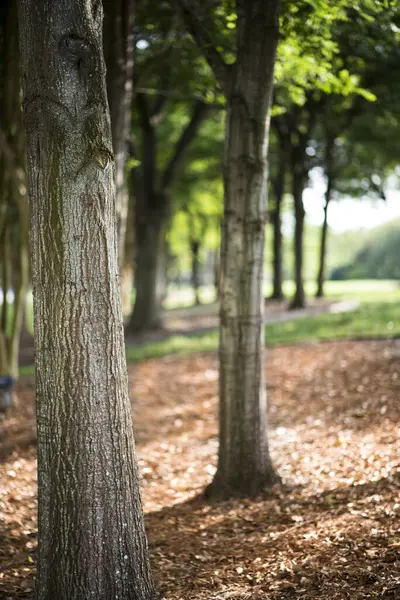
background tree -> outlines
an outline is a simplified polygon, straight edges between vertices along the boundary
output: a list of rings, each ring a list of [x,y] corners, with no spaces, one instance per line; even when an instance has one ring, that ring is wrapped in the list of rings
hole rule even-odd
[[[396,7],[388,5],[377,20],[373,17],[376,9],[367,7],[363,14],[349,8],[349,20],[340,24],[337,35],[339,46],[341,67],[348,69],[359,78],[359,83],[369,94],[345,96],[332,93],[327,100],[316,140],[317,154],[319,137],[323,146],[321,161],[326,180],[326,188],[324,208],[324,218],[321,231],[320,258],[317,281],[317,296],[323,296],[328,225],[328,210],[331,198],[347,195],[352,197],[385,199],[385,188],[397,164],[396,146],[398,135],[399,112],[397,99],[400,92],[399,81],[399,33],[393,26],[396,14]]]
[[[128,155],[128,147],[131,131],[131,112],[133,81],[134,21],[134,0],[103,0],[104,12],[103,30],[104,34],[104,50],[107,69],[107,89],[111,120],[113,149],[115,156],[117,233],[118,232],[119,257],[120,271],[124,270],[126,234],[128,211],[128,192],[125,174]]]
[[[137,93],[136,100],[142,138],[140,152],[136,155],[140,160],[140,166],[135,169],[135,231],[136,253],[135,280],[136,298],[133,312],[128,327],[129,332],[147,331],[161,326],[161,299],[157,292],[157,279],[159,272],[161,254],[160,250],[165,234],[165,229],[171,208],[171,188],[189,146],[195,137],[201,124],[209,114],[210,107],[199,99],[195,101],[187,124],[181,131],[164,168],[160,169],[160,157],[157,151],[157,127],[162,117],[161,112],[168,97],[160,93],[153,105],[144,93]]]
[[[200,272],[215,284],[220,244],[220,225],[223,209],[223,193],[221,177],[225,119],[224,110],[215,110],[204,124],[189,150],[185,162],[185,167],[179,175],[173,188],[174,207],[168,237],[171,252],[174,258],[175,274],[185,277],[190,272],[192,285],[198,289],[197,297],[200,301]]]
[[[189,36],[178,26],[175,14],[168,3],[150,7],[147,2],[140,2],[138,8],[136,30],[136,56],[135,79],[136,95],[134,105],[135,117],[140,133],[134,140],[132,157],[137,161],[137,166],[132,172],[134,203],[135,250],[135,305],[127,330],[133,333],[153,329],[161,326],[161,294],[157,294],[157,278],[160,274],[163,260],[161,252],[165,245],[164,239],[174,208],[172,189],[177,178],[181,172],[190,146],[197,136],[201,125],[210,115],[210,92],[205,92],[211,80],[206,62],[195,52]]]
[[[28,227],[29,219],[25,175],[25,144],[22,128],[20,68],[19,61],[17,18],[17,6],[15,2],[7,1],[2,4],[0,52],[1,56],[0,87],[0,112],[1,116],[0,129],[0,261],[2,301],[0,321],[0,375],[17,376],[20,335],[23,323],[29,275],[28,248]]]
[[[334,4],[322,0],[302,1],[295,3],[285,3],[281,21],[282,38],[278,49],[275,100],[273,126],[286,151],[290,174],[295,217],[295,230],[293,247],[295,264],[295,293],[291,303],[291,308],[302,308],[305,304],[303,265],[303,243],[305,214],[303,194],[308,183],[310,170],[315,166],[314,155],[310,146],[319,117],[323,116],[326,104],[331,94],[346,96],[357,94],[371,100],[373,96],[360,85],[359,71],[346,69],[340,53],[341,41],[338,34],[343,26],[351,26],[354,15],[349,15],[347,3],[343,0]],[[354,13],[361,20],[367,20],[371,14],[380,12],[384,7],[365,0],[354,4]]]
[[[269,175],[270,187],[269,218],[273,228],[272,243],[273,241],[272,256],[272,268],[273,272],[272,283],[273,287],[271,297],[272,300],[284,300],[283,283],[283,247],[282,218],[283,200],[286,189],[287,169],[288,169],[285,143],[285,139],[277,131],[275,136],[272,136],[273,141],[272,148],[270,152],[270,171]]]
[[[214,72],[217,81],[226,98],[227,108],[227,121],[224,162],[224,215],[222,227],[220,309],[220,440],[217,472],[207,492],[212,496],[251,495],[276,482],[278,478],[270,460],[267,439],[263,352],[263,270],[264,232],[266,216],[266,156],[268,140],[268,125],[276,47],[278,35],[278,2],[274,0],[239,0],[225,12],[225,5],[200,5],[190,0],[175,0],[176,5],[186,25]],[[220,37],[231,30],[228,42]],[[225,55],[218,48],[227,48]]]
[[[31,241],[35,326],[39,506],[38,599],[80,600],[117,598],[129,600],[151,600],[155,598],[148,561],[135,456],[125,359],[118,272],[118,260],[115,218],[115,192],[110,124],[102,49],[102,3],[80,0],[43,1],[21,0],[19,4],[20,38],[28,153],[29,193],[31,209]]]

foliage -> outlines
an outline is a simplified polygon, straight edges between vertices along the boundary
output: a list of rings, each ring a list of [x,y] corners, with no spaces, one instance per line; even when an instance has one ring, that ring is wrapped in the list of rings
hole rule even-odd
[[[388,279],[400,279],[400,265],[398,259],[400,252],[400,222],[397,220],[376,229],[352,259],[350,263],[339,266],[332,271],[332,279],[363,279],[367,278]]]
[[[220,221],[222,216],[223,196],[223,188],[221,175],[224,129],[224,115],[222,111],[217,111],[204,124],[188,152],[185,163],[185,167],[181,172],[173,188],[173,196],[175,209],[168,234],[169,249],[174,257],[174,268],[180,273],[190,270],[190,242],[195,241],[200,242],[203,256],[205,251],[209,250],[218,251],[220,241]]]

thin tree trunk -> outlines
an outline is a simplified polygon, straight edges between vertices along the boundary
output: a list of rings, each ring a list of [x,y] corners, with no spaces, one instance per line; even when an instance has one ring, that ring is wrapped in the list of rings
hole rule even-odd
[[[14,295],[14,308],[8,343],[9,367],[9,374],[17,379],[18,373],[19,349],[25,311],[29,273],[29,251],[28,247],[29,237],[29,211],[28,202],[26,196],[18,197],[18,190],[15,188],[14,193],[18,210],[18,223],[19,229],[18,252],[18,264],[15,275],[15,283],[13,287]]]
[[[127,226],[125,240],[124,263],[121,272],[121,285],[122,309],[124,318],[128,318],[132,315],[133,302],[132,293],[134,285],[134,258],[135,238],[133,212],[134,212],[132,199],[130,198],[128,209]]]
[[[127,328],[128,332],[135,333],[158,328],[162,326],[162,316],[160,296],[157,292],[157,280],[159,276],[160,260],[159,252],[162,232],[170,210],[170,190],[176,175],[185,158],[187,150],[195,137],[201,124],[211,112],[211,107],[200,101],[196,101],[193,107],[191,118],[187,125],[182,131],[176,143],[169,161],[164,171],[161,175],[158,189],[154,188],[157,177],[156,167],[157,157],[157,140],[156,129],[148,101],[144,94],[138,94],[136,99],[143,135],[143,152],[141,170],[141,177],[134,174],[136,204],[135,208],[136,254],[135,287],[136,291],[136,300],[133,313]]]
[[[11,290],[11,252],[10,229],[10,224],[9,222],[5,224],[5,230],[3,234],[2,255],[2,275],[3,297],[3,301],[1,315],[1,329],[6,339],[7,338],[9,321],[9,304],[8,294]]]
[[[104,12],[104,49],[107,68],[107,88],[110,111],[113,148],[115,157],[116,197],[116,206],[118,241],[120,271],[124,266],[125,240],[126,236],[129,198],[125,174],[125,167],[128,155],[128,144],[131,132],[132,94],[134,37],[134,0],[103,0]]]
[[[326,256],[327,239],[328,229],[328,209],[331,197],[332,188],[331,183],[331,178],[328,178],[327,190],[325,195],[324,216],[321,232],[320,254],[319,257],[319,267],[317,281],[317,288],[316,297],[320,298],[324,296],[325,272]]]
[[[136,222],[136,263],[134,279],[136,292],[136,296],[134,308],[128,328],[130,333],[139,333],[160,328],[162,324],[161,303],[157,293],[157,282],[159,274],[160,246],[160,241],[163,222],[162,215],[154,211],[153,215],[147,215],[146,219],[137,217]]]
[[[227,97],[227,122],[224,163],[224,215],[222,227],[220,314],[220,381],[219,450],[217,471],[206,493],[212,497],[251,496],[272,485],[279,480],[271,461],[268,446],[266,389],[264,375],[264,354],[263,275],[264,241],[267,207],[267,172],[266,151],[268,139],[268,117],[271,94],[275,52],[278,30],[278,1],[238,2],[238,46],[240,50]]]
[[[295,224],[294,247],[295,271],[295,293],[290,305],[291,309],[305,308],[305,296],[303,274],[303,242],[304,224],[305,212],[303,202],[304,177],[301,170],[296,164],[293,171],[292,188],[295,212]]]
[[[29,212],[26,191],[25,160],[25,140],[22,129],[20,60],[19,56],[18,39],[17,5],[9,0],[6,4],[6,13],[4,36],[3,93],[1,98],[0,109],[3,118],[0,132],[2,140],[0,151],[2,155],[2,167],[0,193],[2,205],[2,222],[6,249],[1,258],[5,270],[4,285],[5,289],[13,292],[13,304],[5,302],[2,326],[0,373],[11,375],[16,378],[18,374],[18,361],[20,337],[26,300],[29,272],[28,247]]]
[[[196,240],[192,240],[190,246],[191,246],[192,262],[192,285],[194,293],[195,305],[200,305],[201,303],[199,294],[200,282],[200,262],[199,258],[200,248],[200,242]]]
[[[24,108],[27,133],[33,289],[34,295],[38,450],[38,497],[39,515],[37,600],[151,600],[155,598],[148,561],[136,463],[124,349],[115,218],[115,193],[110,124],[105,85],[105,67],[102,54],[102,3],[94,0],[20,0],[20,39],[24,88]]]
[[[284,190],[285,172],[285,166],[283,161],[280,162],[276,181],[273,182],[273,186],[275,199],[275,206],[273,222],[273,290],[271,299],[278,300],[284,300],[283,287],[283,246],[282,223],[282,217],[281,213]]]
[[[215,253],[214,254],[213,273],[214,277],[215,299],[218,300],[220,296],[220,252],[221,251],[217,250],[213,252]]]
[[[9,368],[10,370],[8,347],[8,315],[9,313],[8,292],[10,284],[10,266],[9,239],[9,232],[7,228],[7,222],[4,225],[3,237],[1,246],[2,254],[1,261],[2,271],[1,275],[2,281],[2,290],[3,294],[0,321],[0,375],[10,375]]]
[[[156,300],[161,312],[163,303],[167,297],[168,291],[168,245],[166,237],[166,225],[165,223],[160,234],[159,245],[159,254],[156,287]]]
[[[327,237],[328,233],[328,213],[329,205],[332,195],[334,183],[333,165],[334,161],[334,155],[335,137],[327,126],[326,131],[325,165],[327,180],[327,186],[325,194],[324,217],[321,233],[320,254],[319,268],[318,273],[316,298],[325,296],[324,295],[325,271],[326,259]]]

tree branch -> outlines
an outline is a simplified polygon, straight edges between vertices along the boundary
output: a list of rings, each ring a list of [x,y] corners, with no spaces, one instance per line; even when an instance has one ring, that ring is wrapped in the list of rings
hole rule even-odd
[[[208,16],[200,13],[197,7],[202,3],[192,0],[172,0],[172,3],[180,13],[184,21],[189,32],[192,36],[212,70],[218,83],[226,96],[228,95],[230,84],[230,76],[231,66],[225,62],[215,46],[210,34],[211,28],[211,22]]]
[[[200,125],[212,110],[210,106],[200,101],[196,101],[190,121],[182,133],[175,146],[174,152],[161,178],[160,188],[164,193],[171,184],[178,168],[180,165],[187,149],[194,138]]]

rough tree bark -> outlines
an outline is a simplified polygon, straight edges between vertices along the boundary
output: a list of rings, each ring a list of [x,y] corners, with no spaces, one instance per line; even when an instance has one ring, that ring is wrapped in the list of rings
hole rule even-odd
[[[227,120],[224,162],[224,216],[222,226],[220,312],[220,400],[218,469],[206,493],[212,497],[252,496],[279,480],[269,456],[267,436],[267,411],[264,372],[263,260],[267,202],[267,150],[269,131],[269,118],[278,30],[279,0],[237,0],[237,54],[235,65],[227,65],[210,38],[211,28],[207,22],[207,16],[194,0],[176,0],[187,26],[213,69],[227,100]]]
[[[165,98],[156,99],[155,106],[151,107],[145,94],[139,93],[136,98],[143,138],[143,153],[141,161],[140,173],[135,174],[136,179],[135,192],[135,223],[136,259],[135,280],[136,298],[133,312],[127,330],[134,334],[158,328],[162,326],[160,297],[157,293],[157,277],[159,270],[161,236],[169,212],[171,187],[177,172],[183,161],[187,150],[195,137],[200,126],[210,113],[211,107],[200,101],[195,101],[190,121],[184,129],[175,146],[169,163],[160,177],[160,183],[156,187],[157,175],[157,135],[156,128],[161,108],[164,104]]]
[[[102,3],[97,0],[19,0],[20,29],[31,219],[31,244],[35,326],[39,509],[38,600],[108,600],[151,600],[155,598],[149,567],[135,456],[125,357],[119,285],[115,215],[115,192],[110,123],[105,84],[105,68],[102,52]]]
[[[115,155],[116,205],[119,258],[120,271],[124,268],[125,241],[126,237],[129,196],[125,176],[125,168],[128,155],[128,146],[131,130],[132,94],[134,38],[134,0],[103,0],[104,12],[104,50],[107,69],[107,89],[111,120],[113,150]]]

